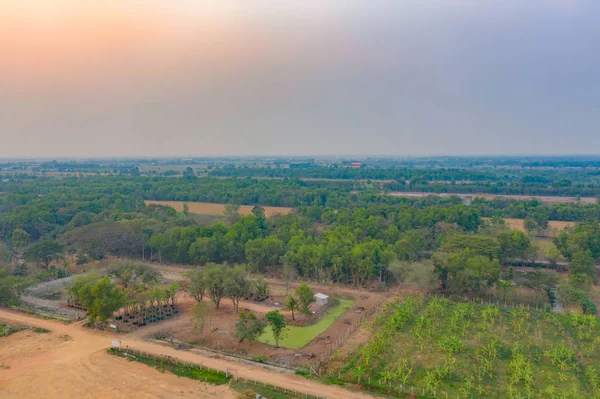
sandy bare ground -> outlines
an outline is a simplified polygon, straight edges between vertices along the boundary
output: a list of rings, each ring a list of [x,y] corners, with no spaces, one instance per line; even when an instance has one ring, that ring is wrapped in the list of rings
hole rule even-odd
[[[502,195],[478,193],[474,194],[466,194],[436,193],[413,192],[390,192],[388,195],[404,197],[414,197],[419,198],[431,195],[445,197],[457,196],[461,198],[466,202],[470,202],[475,198],[484,198],[490,200],[496,199],[498,198],[503,199],[524,200],[537,199],[547,204],[570,203],[576,202],[576,197],[544,196],[516,195]],[[580,199],[582,203],[596,203],[597,199],[592,197],[584,197]]]
[[[224,204],[200,202],[165,201],[154,201],[149,200],[145,201],[146,205],[152,205],[150,204],[169,206],[173,208],[179,212],[183,212],[184,204],[188,203],[189,212],[202,215],[210,215],[221,216],[224,214],[225,206]],[[279,214],[285,215],[291,212],[293,208],[283,207],[263,206],[266,217],[272,217]],[[250,214],[254,206],[242,205],[239,210],[240,215],[244,216]]]
[[[0,339],[0,390],[2,398],[127,398],[135,397],[146,398],[173,398],[178,397],[211,398],[217,396],[228,399],[237,397],[226,385],[218,387],[160,372],[142,364],[131,362],[107,354],[104,349],[107,341],[98,336],[91,339],[81,333],[77,325],[65,330],[52,325],[55,330],[49,334],[41,334],[26,330]],[[38,320],[32,320],[32,324],[37,324]]]
[[[25,324],[45,328],[52,332],[47,335],[35,335],[31,332],[22,332],[0,340],[0,362],[4,367],[0,368],[0,390],[3,398],[129,398],[133,397],[152,398],[190,397],[210,398],[215,397],[227,399],[236,397],[227,387],[216,387],[168,374],[163,374],[144,365],[133,363],[109,355],[105,352],[113,339],[120,339],[123,346],[162,356],[166,356],[220,370],[236,369],[239,377],[256,380],[299,392],[321,397],[347,399],[364,399],[373,397],[362,393],[348,391],[339,387],[325,385],[295,375],[275,373],[261,368],[178,350],[123,334],[119,335],[109,332],[91,330],[78,324],[66,325],[54,320],[46,320],[0,308],[0,318],[15,324]]]

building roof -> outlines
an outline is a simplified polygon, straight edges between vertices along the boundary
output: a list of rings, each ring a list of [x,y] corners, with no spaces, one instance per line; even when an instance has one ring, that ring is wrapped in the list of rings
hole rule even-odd
[[[315,298],[322,299],[327,299],[328,297],[329,296],[321,293],[318,293],[314,295]]]

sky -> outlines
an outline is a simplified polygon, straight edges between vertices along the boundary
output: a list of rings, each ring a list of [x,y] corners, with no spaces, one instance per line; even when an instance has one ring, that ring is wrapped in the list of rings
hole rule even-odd
[[[294,0],[0,0],[0,157],[209,156],[234,155],[415,155],[600,154],[600,2],[596,0]]]

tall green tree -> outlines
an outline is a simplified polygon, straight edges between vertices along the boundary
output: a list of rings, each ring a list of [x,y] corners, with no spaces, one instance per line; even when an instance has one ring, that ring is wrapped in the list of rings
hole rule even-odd
[[[202,301],[197,303],[196,303],[192,309],[192,323],[194,331],[202,334],[203,331],[210,322],[210,310],[207,303]]]
[[[246,311],[242,310],[239,314],[238,320],[235,326],[235,335],[240,343],[245,340],[249,341],[258,339],[264,332],[266,326],[266,322],[262,320],[258,319],[254,313],[250,311]]]
[[[485,288],[491,287],[499,281],[500,265],[498,259],[491,259],[486,256],[480,256],[468,248],[460,252],[448,254],[438,253],[433,256],[434,267],[439,279],[441,288],[463,293],[474,294],[478,293]]]
[[[232,225],[240,220],[241,217],[239,211],[240,210],[240,206],[235,204],[225,204],[223,213],[227,221]]]
[[[205,274],[205,269],[197,267],[190,270],[187,274],[187,276],[190,280],[187,286],[187,291],[196,301],[201,302],[206,294],[208,285]]]
[[[246,272],[244,266],[237,266],[226,270],[224,283],[225,285],[225,293],[232,301],[235,311],[238,311],[240,301],[250,293],[250,282],[246,278]]]
[[[153,234],[148,241],[148,247],[152,250],[151,255],[151,260],[153,257],[153,253],[156,252],[158,253],[159,263],[162,263],[162,257],[163,253],[167,250],[169,244],[169,240],[165,235],[161,233]]]
[[[19,250],[25,247],[29,243],[30,239],[30,237],[28,233],[24,230],[20,228],[17,228],[12,232],[11,237],[11,243],[13,247],[17,250]]]
[[[301,305],[297,298],[296,297],[292,295],[293,296],[288,296],[285,303],[285,310],[291,311],[292,315],[292,320],[295,320],[295,312],[299,311],[301,309]]]
[[[472,251],[467,249],[459,253],[449,255],[448,260],[449,287],[455,292],[478,293],[485,288],[491,287],[498,281],[500,272],[500,266],[498,260],[477,255]]]
[[[535,257],[535,248],[533,247],[531,238],[526,234],[518,230],[513,230],[511,231],[502,233],[498,235],[498,241],[500,244],[500,248],[498,252],[499,259],[504,262],[511,260],[528,260]]]
[[[2,307],[19,305],[21,295],[27,287],[33,283],[33,279],[12,275],[6,270],[0,267],[0,306]]]
[[[226,277],[225,266],[214,265],[213,266],[207,267],[205,271],[206,289],[207,294],[215,305],[219,310],[221,301],[227,294],[226,285]]]
[[[459,252],[467,248],[471,249],[475,254],[492,258],[497,258],[502,246],[495,238],[487,236],[482,236],[471,234],[460,233],[458,234],[453,234],[448,237],[440,247],[440,251],[450,253]]]
[[[281,256],[284,254],[284,242],[275,236],[267,236],[269,237],[250,240],[246,243],[245,250],[245,256],[248,263],[252,266],[254,270],[261,271],[267,266],[275,266],[279,264]]]
[[[265,316],[267,321],[271,328],[272,333],[277,347],[279,347],[280,340],[284,338],[288,328],[285,319],[284,315],[277,310],[268,312]]]
[[[189,256],[191,261],[196,264],[203,265],[207,263],[217,261],[217,244],[215,239],[211,237],[200,237],[189,247]]]
[[[53,240],[43,240],[31,246],[25,251],[24,256],[27,260],[40,262],[43,266],[47,269],[52,262],[60,259],[62,255],[63,251],[63,247],[57,242]]]
[[[314,293],[305,282],[296,288],[296,295],[300,303],[300,307],[303,314],[311,315],[310,306],[314,301],[315,303]]]
[[[13,258],[13,254],[11,250],[9,249],[7,245],[2,242],[0,242],[0,267],[4,266],[4,265],[9,263]]]
[[[99,320],[104,323],[119,309],[126,304],[126,298],[122,290],[118,288],[115,284],[111,282],[107,275],[93,284],[87,282],[80,286],[77,291],[77,298],[82,305],[88,310],[90,324]]]
[[[589,287],[596,277],[596,266],[590,251],[581,250],[574,253],[569,264],[569,279],[576,287],[580,288]]]

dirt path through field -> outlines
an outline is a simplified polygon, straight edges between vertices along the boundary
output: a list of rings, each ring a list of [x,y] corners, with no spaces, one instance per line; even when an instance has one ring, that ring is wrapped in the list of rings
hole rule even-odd
[[[131,335],[91,330],[76,324],[66,325],[53,320],[38,319],[32,316],[0,309],[0,319],[47,329],[52,332],[48,336],[59,339],[51,346],[35,341],[36,337],[18,340],[19,333],[0,342],[0,362],[10,362],[7,369],[0,369],[0,391],[9,398],[43,397],[48,398],[89,397],[99,398],[108,397],[114,398],[139,397],[148,398],[161,397],[190,396],[203,398],[218,397],[223,399],[234,398],[233,393],[225,387],[215,387],[167,374],[162,374],[142,364],[130,363],[118,358],[113,358],[105,352],[113,339],[121,339],[122,345],[153,354],[166,356],[220,370],[236,369],[239,377],[256,380],[299,392],[321,397],[347,399],[366,399],[372,396],[318,383],[295,375],[273,373],[261,368],[204,356],[145,341]],[[25,345],[23,352],[28,356],[19,356],[16,360],[14,354],[19,352],[18,345]]]

